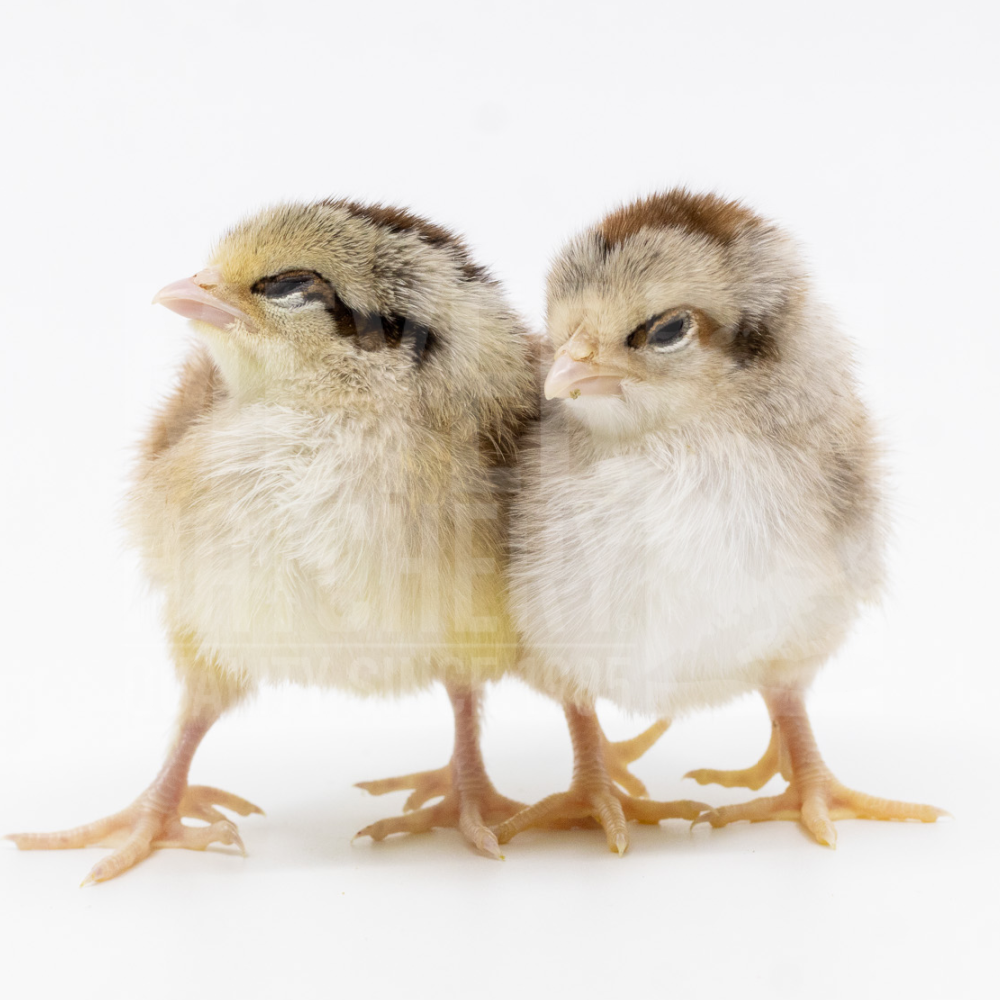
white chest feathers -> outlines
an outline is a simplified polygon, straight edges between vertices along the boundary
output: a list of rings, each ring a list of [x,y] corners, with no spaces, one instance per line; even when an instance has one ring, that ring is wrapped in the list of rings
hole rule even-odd
[[[608,698],[633,711],[673,714],[687,707],[717,703],[758,686],[776,661],[804,669],[836,646],[858,605],[826,526],[811,509],[801,471],[784,463],[776,452],[739,438],[673,444],[581,462],[566,439],[553,434],[554,443],[535,452],[526,464],[526,485],[515,511],[512,607],[534,675],[551,689]]]
[[[465,469],[464,492],[456,492],[440,468],[441,443],[416,439],[411,428],[362,427],[273,407],[251,406],[227,410],[191,430],[176,446],[144,467],[129,502],[128,520],[153,581],[165,591],[167,618],[173,627],[192,631],[203,653],[247,678],[330,684],[362,691],[402,690],[439,676],[442,657],[451,653],[454,636],[478,612],[467,605],[475,588],[462,574],[480,571],[484,553],[470,525],[481,514],[475,468]],[[461,455],[451,454],[452,471],[461,483]],[[476,619],[481,631],[489,631],[492,622]]]

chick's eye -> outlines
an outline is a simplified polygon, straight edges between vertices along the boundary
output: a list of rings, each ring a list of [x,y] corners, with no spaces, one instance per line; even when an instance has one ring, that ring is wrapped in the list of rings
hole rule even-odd
[[[690,329],[691,321],[689,315],[683,314],[671,318],[665,322],[650,329],[647,335],[647,345],[664,346],[676,343],[682,339]]]
[[[263,278],[253,285],[251,291],[267,298],[276,299],[285,297],[296,292],[303,292],[317,280],[317,275],[310,271],[296,271]]]

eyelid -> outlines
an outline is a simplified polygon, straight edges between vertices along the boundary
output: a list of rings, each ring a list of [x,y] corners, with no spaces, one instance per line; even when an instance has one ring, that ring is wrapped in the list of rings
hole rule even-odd
[[[689,309],[679,309],[674,311],[654,315],[636,327],[626,339],[626,344],[633,348],[640,348],[649,344],[652,336],[660,329],[678,320],[682,321],[685,325],[681,332],[685,336],[694,325],[694,318]]]
[[[283,298],[323,278],[314,272],[305,270],[285,272],[259,279],[251,288],[252,292],[268,298]]]
[[[691,314],[685,310],[680,310],[675,312],[655,317],[647,322],[647,328],[651,331],[678,321],[686,323],[690,323],[691,319]]]
[[[667,351],[672,350],[689,341],[694,325],[693,317],[686,311],[679,311],[668,316],[648,331],[647,342],[651,349],[658,351]]]

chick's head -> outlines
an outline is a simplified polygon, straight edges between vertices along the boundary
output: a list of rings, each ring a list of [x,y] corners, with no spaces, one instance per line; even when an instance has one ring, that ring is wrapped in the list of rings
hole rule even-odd
[[[161,290],[155,300],[189,318],[207,342],[230,395],[245,402],[263,400],[284,405],[383,409],[393,404],[441,416],[473,410],[495,421],[501,408],[525,409],[531,406],[531,380],[527,341],[519,319],[507,304],[497,283],[473,262],[463,242],[444,229],[402,210],[342,201],[281,205],[243,221],[221,238],[206,268]]]
[[[805,293],[805,278],[794,247],[779,231],[737,203],[678,189],[637,201],[617,210],[573,240],[556,259],[548,280],[547,331],[556,355],[545,384],[546,397],[564,399],[566,410],[589,425],[626,433],[703,417],[777,364],[785,347],[786,317]]]

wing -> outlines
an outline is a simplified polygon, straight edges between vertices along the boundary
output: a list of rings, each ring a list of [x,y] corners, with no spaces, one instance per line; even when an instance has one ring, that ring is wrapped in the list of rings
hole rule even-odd
[[[194,423],[206,415],[219,400],[225,396],[226,391],[219,372],[207,349],[197,344],[192,350],[181,369],[179,380],[173,391],[160,406],[141,444],[141,455],[146,461],[151,460],[177,443]]]

